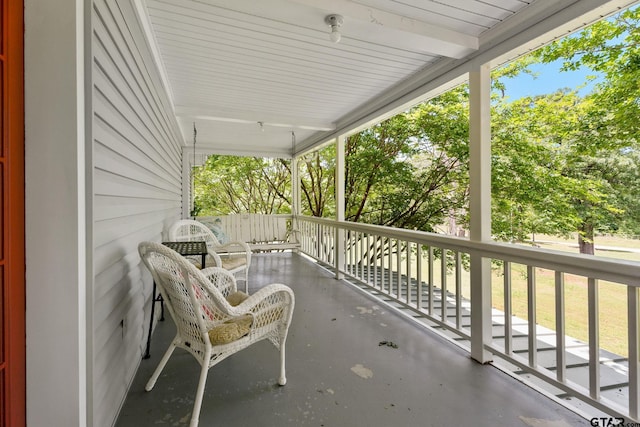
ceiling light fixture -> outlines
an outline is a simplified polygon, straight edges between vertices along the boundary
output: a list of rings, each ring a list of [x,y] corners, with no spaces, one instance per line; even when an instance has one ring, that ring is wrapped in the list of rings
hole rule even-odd
[[[330,40],[334,42],[334,43],[338,43],[341,39],[341,34],[339,30],[342,25],[344,21],[343,16],[336,14],[332,14],[325,17],[325,23],[330,26],[331,30],[330,36]]]

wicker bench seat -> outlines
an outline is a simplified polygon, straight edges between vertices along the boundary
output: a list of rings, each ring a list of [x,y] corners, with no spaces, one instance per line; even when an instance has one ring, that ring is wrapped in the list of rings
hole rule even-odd
[[[274,215],[262,214],[231,214],[229,215],[198,217],[197,220],[208,226],[217,236],[219,240],[238,241],[247,243],[252,251],[259,252],[285,250],[294,250],[300,247],[292,227],[293,215],[281,214]]]

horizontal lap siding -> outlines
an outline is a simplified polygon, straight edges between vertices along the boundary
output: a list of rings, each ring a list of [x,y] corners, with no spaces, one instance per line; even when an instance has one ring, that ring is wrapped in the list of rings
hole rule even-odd
[[[95,426],[109,426],[113,424],[142,355],[148,325],[152,282],[137,253],[138,242],[145,240],[161,241],[164,229],[181,215],[181,150],[178,128],[136,15],[132,0],[94,0],[92,21],[93,145],[94,270],[93,307],[93,417]]]

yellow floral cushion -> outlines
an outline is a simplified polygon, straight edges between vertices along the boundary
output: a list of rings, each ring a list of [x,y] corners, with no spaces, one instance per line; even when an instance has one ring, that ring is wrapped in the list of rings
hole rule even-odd
[[[212,345],[221,345],[230,343],[241,338],[249,333],[253,320],[253,316],[249,314],[231,319],[215,327],[208,331],[209,338]]]

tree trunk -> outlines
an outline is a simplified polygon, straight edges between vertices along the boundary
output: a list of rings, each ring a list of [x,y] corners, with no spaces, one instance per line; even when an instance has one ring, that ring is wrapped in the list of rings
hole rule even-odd
[[[581,254],[585,254],[594,255],[594,225],[590,221],[586,221],[581,224],[579,231],[578,237],[579,249]]]

